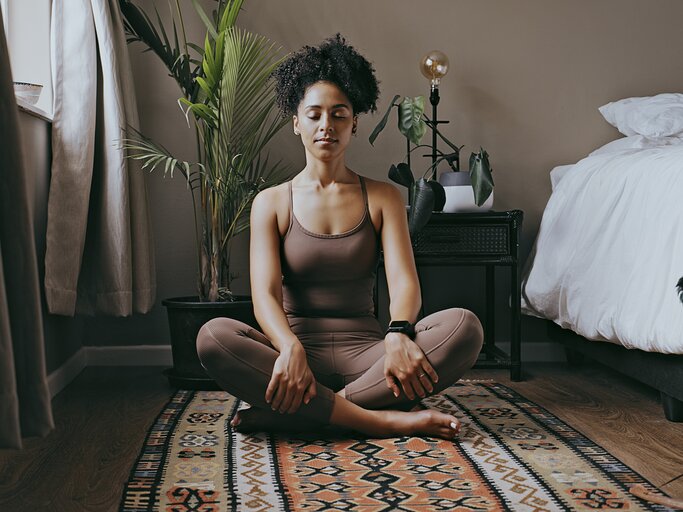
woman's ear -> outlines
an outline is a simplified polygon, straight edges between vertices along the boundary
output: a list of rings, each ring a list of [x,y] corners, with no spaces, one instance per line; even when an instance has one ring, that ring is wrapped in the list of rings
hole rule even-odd
[[[298,117],[295,115],[294,114],[292,118],[293,122],[293,126],[294,134],[298,136],[300,133]]]

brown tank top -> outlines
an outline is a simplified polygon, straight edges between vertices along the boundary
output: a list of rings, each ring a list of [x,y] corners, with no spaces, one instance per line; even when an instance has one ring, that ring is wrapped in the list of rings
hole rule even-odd
[[[364,178],[359,177],[365,207],[363,217],[354,228],[339,234],[320,234],[307,231],[295,217],[293,207],[292,183],[289,181],[290,205],[290,221],[288,229],[281,242],[281,260],[283,279],[283,307],[289,317],[354,317],[374,315],[373,289],[379,257],[379,238],[371,221]]]

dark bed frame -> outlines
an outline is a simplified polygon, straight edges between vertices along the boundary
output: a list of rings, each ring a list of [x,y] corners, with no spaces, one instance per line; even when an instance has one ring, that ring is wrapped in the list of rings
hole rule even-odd
[[[561,343],[565,348],[569,364],[578,364],[586,356],[658,390],[660,394],[665,416],[669,421],[678,422],[683,422],[683,355],[667,354],[648,352],[636,349],[629,349],[613,343],[589,340],[548,320],[548,335],[551,340]]]

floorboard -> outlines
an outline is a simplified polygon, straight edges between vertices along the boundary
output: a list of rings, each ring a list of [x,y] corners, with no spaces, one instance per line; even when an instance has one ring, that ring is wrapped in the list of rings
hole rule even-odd
[[[87,369],[53,400],[56,428],[47,438],[26,438],[24,450],[0,450],[0,511],[96,512],[117,510],[123,487],[149,427],[172,393],[158,367],[92,367]],[[570,367],[560,364],[535,364],[525,366],[525,382],[510,382],[508,372],[500,370],[472,370],[465,377],[473,379],[493,379],[512,388],[547,409],[602,446],[670,495],[683,499],[683,423],[676,424],[665,421],[656,391],[624,377],[605,367],[595,364]]]
[[[545,364],[541,366],[527,365],[526,378],[523,382],[511,382],[507,371],[477,370],[470,372],[480,378],[491,378],[514,389],[531,400],[544,407],[601,446],[670,495],[683,498],[683,423],[672,423],[665,419],[657,391],[598,364],[587,364],[577,367],[560,364],[553,365]]]

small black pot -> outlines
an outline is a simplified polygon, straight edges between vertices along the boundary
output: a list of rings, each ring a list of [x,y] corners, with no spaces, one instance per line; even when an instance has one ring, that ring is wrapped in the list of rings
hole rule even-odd
[[[163,300],[162,303],[167,309],[170,330],[173,362],[173,368],[166,369],[164,373],[172,386],[184,389],[205,390],[218,390],[218,386],[202,367],[197,354],[196,343],[198,332],[205,323],[214,318],[225,317],[239,320],[259,330],[254,314],[251,296],[235,296],[235,302],[200,302],[198,297],[181,297]]]

